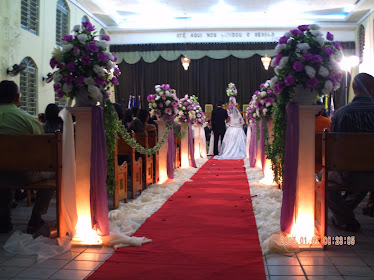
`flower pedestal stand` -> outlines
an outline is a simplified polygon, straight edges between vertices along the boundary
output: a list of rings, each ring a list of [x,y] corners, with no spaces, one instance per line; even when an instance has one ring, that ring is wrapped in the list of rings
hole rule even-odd
[[[204,158],[204,159],[207,158],[206,143],[205,132],[202,125],[194,124],[194,133],[194,155],[195,159]]]
[[[181,142],[181,168],[186,168],[190,166],[189,160],[188,147],[188,124],[183,123],[182,125],[181,123],[181,130],[184,135],[182,135]]]
[[[167,173],[167,159],[168,145],[168,141],[165,141],[165,142],[161,147],[159,151],[159,184],[163,184],[164,183],[169,179]],[[164,134],[166,129],[166,121],[162,120],[156,120],[155,122],[157,123],[158,127],[158,139],[159,141]]]

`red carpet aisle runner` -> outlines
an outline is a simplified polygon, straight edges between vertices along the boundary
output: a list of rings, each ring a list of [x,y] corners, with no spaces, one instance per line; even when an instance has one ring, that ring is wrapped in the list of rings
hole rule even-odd
[[[142,225],[134,235],[139,236],[145,236],[153,241],[140,247],[127,247],[118,249],[104,264],[88,278],[92,279],[167,280],[181,279],[196,280],[210,280],[227,279],[232,280],[247,279],[266,279],[263,261],[249,190],[248,182],[242,160],[214,160],[210,159],[192,178],[193,182],[187,182],[153,215]]]

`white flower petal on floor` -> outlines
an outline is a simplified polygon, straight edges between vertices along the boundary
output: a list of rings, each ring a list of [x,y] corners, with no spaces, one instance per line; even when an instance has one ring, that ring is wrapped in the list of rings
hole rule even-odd
[[[172,182],[165,184],[153,184],[143,191],[139,197],[127,203],[121,203],[118,209],[109,212],[109,217],[110,235],[103,238],[102,237],[103,245],[117,248],[127,246],[140,246],[145,243],[152,241],[145,237],[131,237],[146,220],[153,214],[158,211],[167,200],[186,182],[197,172],[200,167],[204,165],[207,159],[197,159],[196,162],[198,168],[192,168],[178,169],[174,170],[174,178]]]

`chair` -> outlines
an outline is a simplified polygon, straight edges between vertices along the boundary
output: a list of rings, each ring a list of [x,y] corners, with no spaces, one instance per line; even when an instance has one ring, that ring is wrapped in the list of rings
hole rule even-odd
[[[115,169],[115,175],[116,187],[113,194],[113,208],[116,209],[119,207],[119,202],[122,200],[124,200],[126,203],[128,198],[127,193],[127,189],[128,169],[128,165],[126,161],[121,164],[123,165],[118,165],[118,141],[116,138],[114,159]]]
[[[143,154],[145,155],[141,155],[141,157],[143,161],[143,176],[144,188],[145,188],[149,187],[147,186],[153,183],[153,155],[149,155]],[[135,133],[135,138],[138,143],[142,146],[146,148],[150,147],[149,146],[148,137],[148,133],[146,132],[144,133]]]
[[[330,133],[326,130],[325,130],[322,137],[322,176],[321,180],[317,179],[315,185],[315,201],[316,205],[315,210],[315,225],[322,239],[325,236],[327,231],[327,200],[327,189],[351,190],[351,188],[347,186],[335,185],[328,184],[328,177],[329,171],[374,172],[374,149],[367,147],[372,147],[374,140],[374,133]],[[364,189],[360,189],[360,191],[374,191],[374,181],[373,185]]]
[[[211,118],[211,113],[213,110],[213,104],[205,104],[205,108],[204,112],[205,110],[205,115],[207,118]]]
[[[159,153],[158,151],[153,155],[153,159],[154,179],[154,183],[158,183],[159,181]],[[153,132],[149,132],[148,135],[148,139],[149,147],[151,148],[157,145],[158,140],[158,135],[157,131]]]
[[[249,104],[243,104],[242,109],[243,107],[243,112],[242,113],[243,117],[246,117],[248,106],[249,108]]]
[[[136,161],[135,149],[128,145],[122,138],[123,137],[119,137],[118,144],[118,155],[121,156],[128,156],[129,158],[128,167],[130,170],[131,178],[132,198],[135,198],[136,194],[136,193],[139,189],[140,193],[142,190],[142,159],[140,156]],[[131,137],[135,139],[135,133],[131,131]]]
[[[0,188],[13,189],[38,190],[45,189],[56,190],[56,208],[57,234],[59,237],[63,237],[61,230],[61,222],[60,218],[61,208],[61,186],[62,164],[62,135],[60,131],[52,134],[36,135],[0,135],[0,155],[0,170],[8,172],[14,171],[17,172],[41,172],[39,171],[53,172],[56,174],[56,178],[52,180],[45,180],[27,185],[13,186],[4,186]]]

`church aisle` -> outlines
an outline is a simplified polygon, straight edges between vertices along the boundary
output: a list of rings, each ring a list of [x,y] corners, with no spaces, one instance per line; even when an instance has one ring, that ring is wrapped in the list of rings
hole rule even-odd
[[[119,249],[100,267],[88,279],[145,279],[266,279],[262,254],[257,233],[257,229],[252,207],[247,178],[243,164],[243,160],[221,161],[211,159],[191,178],[192,182],[187,182],[164,204],[162,208],[146,221],[134,235],[148,237],[153,241],[140,247],[128,247]]]

